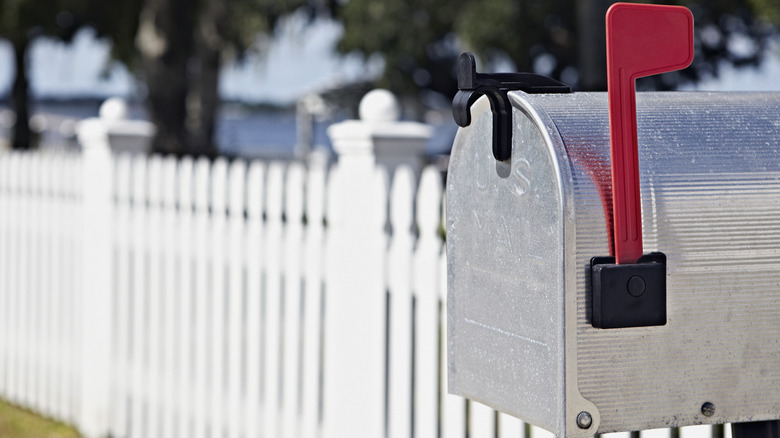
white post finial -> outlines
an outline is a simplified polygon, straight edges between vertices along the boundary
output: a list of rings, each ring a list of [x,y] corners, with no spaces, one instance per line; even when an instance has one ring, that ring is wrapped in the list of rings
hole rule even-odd
[[[155,128],[153,123],[141,120],[129,120],[128,104],[124,99],[116,97],[105,100],[99,110],[99,117],[85,119],[76,123],[75,129],[79,143],[86,149],[95,147],[109,149],[116,152],[123,152],[140,153],[148,151],[155,132]]]
[[[99,117],[104,120],[111,120],[113,121],[128,120],[128,109],[126,101],[122,98],[118,97],[112,97],[102,103],[99,110]]]
[[[386,123],[397,122],[400,117],[400,105],[395,95],[390,91],[383,89],[374,89],[365,95],[362,99],[359,105],[359,115],[361,120],[368,123]]]
[[[388,90],[378,89],[370,92],[362,99],[359,108],[360,120],[349,120],[331,126],[328,130],[334,149],[338,155],[340,162],[360,160],[386,167],[391,176],[399,165],[409,165],[418,177],[422,169],[425,150],[433,132],[433,126],[415,122],[399,121],[400,106],[396,97]]]

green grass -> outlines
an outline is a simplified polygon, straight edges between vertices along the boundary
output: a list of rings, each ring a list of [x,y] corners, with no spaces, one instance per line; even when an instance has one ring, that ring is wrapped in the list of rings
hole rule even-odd
[[[22,409],[0,400],[0,438],[80,438],[78,432],[72,427],[42,417],[29,411]]]

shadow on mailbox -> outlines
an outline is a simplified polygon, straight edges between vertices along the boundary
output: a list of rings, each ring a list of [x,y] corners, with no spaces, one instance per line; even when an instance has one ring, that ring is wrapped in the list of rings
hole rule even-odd
[[[565,85],[530,75],[487,75],[476,73],[473,55],[463,54],[459,67],[460,90],[452,108],[461,128],[453,145],[447,184],[448,318],[449,390],[566,437],[587,437],[597,433],[704,424],[753,422],[780,419],[780,93],[634,93],[635,78],[686,67],[693,58],[692,16],[685,7],[616,3],[607,14],[609,93],[571,93]],[[734,430],[736,436],[750,434],[747,428]]]

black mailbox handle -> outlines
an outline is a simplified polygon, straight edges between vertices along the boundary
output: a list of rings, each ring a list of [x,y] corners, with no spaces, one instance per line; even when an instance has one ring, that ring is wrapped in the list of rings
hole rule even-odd
[[[571,87],[548,77],[527,73],[507,73],[485,74],[476,72],[476,63],[474,55],[469,52],[465,52],[459,57],[457,65],[458,85],[459,90],[453,101],[453,115],[457,124],[462,127],[470,126],[471,120],[470,108],[480,96],[484,95],[488,98],[493,116],[493,126],[492,147],[495,160],[504,161],[511,157],[512,134],[513,125],[512,120],[512,107],[507,92],[514,90],[520,90],[530,94],[539,93],[571,93]]]

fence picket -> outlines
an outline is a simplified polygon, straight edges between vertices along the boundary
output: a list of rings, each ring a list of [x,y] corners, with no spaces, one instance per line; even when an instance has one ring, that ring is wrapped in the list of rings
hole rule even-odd
[[[54,416],[54,374],[55,364],[58,358],[53,354],[55,344],[53,340],[55,332],[54,320],[57,311],[54,306],[56,292],[55,283],[53,283],[53,267],[56,262],[54,251],[54,219],[55,209],[53,201],[54,197],[51,183],[52,179],[52,172],[56,165],[55,157],[47,154],[39,157],[42,166],[40,178],[41,216],[41,225],[39,229],[41,256],[41,265],[46,267],[41,277],[40,291],[41,295],[41,327],[40,360],[42,364],[39,392],[42,412],[49,416]]]
[[[18,215],[2,215],[0,221],[3,225],[3,244],[0,250],[6,255],[0,271],[3,275],[0,281],[4,288],[3,299],[3,306],[0,310],[1,322],[3,331],[0,335],[3,343],[3,373],[0,377],[2,385],[2,396],[7,400],[11,401],[12,391],[13,363],[15,359],[15,348],[13,334],[13,309],[15,294],[14,267],[16,263],[13,256],[15,234],[14,233],[15,222]],[[15,172],[14,159],[14,154],[10,153],[2,155],[4,164],[0,176],[3,186],[3,205],[4,211],[13,211],[14,205],[13,180]]]
[[[59,219],[56,198],[55,173],[60,164],[57,154],[45,155],[46,164],[43,174],[43,194],[45,201],[43,216],[44,228],[42,232],[44,243],[43,252],[45,256],[44,266],[48,266],[48,271],[44,281],[43,290],[45,294],[44,300],[47,304],[48,310],[42,315],[45,322],[45,343],[43,347],[44,355],[43,360],[46,368],[44,385],[45,413],[50,417],[56,417],[56,400],[57,370],[59,358],[55,353],[56,348],[57,324],[59,310],[58,305],[58,284],[55,279],[55,272],[58,264],[57,253],[57,244],[56,223]]]
[[[53,286],[51,282],[51,267],[53,263],[51,225],[53,211],[49,186],[52,164],[50,155],[42,154],[37,157],[39,172],[37,179],[38,203],[38,225],[37,229],[38,241],[38,255],[36,259],[40,266],[45,266],[44,272],[38,271],[38,328],[39,332],[38,351],[39,370],[38,389],[38,404],[42,413],[51,416],[53,412],[50,395],[53,382],[51,370],[55,359],[51,353],[53,345],[52,340],[52,318],[54,311],[52,304]]]
[[[25,153],[25,172],[22,180],[25,197],[24,202],[25,218],[24,231],[24,252],[26,265],[23,269],[24,275],[24,285],[22,289],[24,293],[23,304],[23,345],[25,361],[23,394],[21,400],[25,405],[37,408],[36,392],[37,388],[37,375],[38,367],[36,363],[36,330],[37,318],[35,310],[37,305],[37,274],[33,268],[37,263],[37,219],[37,201],[34,187],[36,168],[33,154]]]
[[[146,193],[148,205],[148,228],[143,250],[147,254],[146,259],[148,266],[148,286],[145,291],[148,302],[147,314],[148,328],[145,337],[148,351],[147,374],[145,393],[148,401],[148,420],[144,438],[156,438],[162,436],[162,377],[160,372],[162,367],[162,343],[160,337],[162,325],[162,296],[163,290],[162,283],[163,259],[162,255],[163,223],[161,199],[162,175],[162,159],[157,155],[150,157],[148,171],[148,184]]]
[[[178,326],[176,330],[177,347],[175,372],[177,381],[176,389],[177,423],[174,435],[179,438],[189,438],[193,436],[192,429],[192,421],[194,417],[192,400],[194,395],[193,386],[194,386],[193,373],[194,353],[193,338],[194,327],[193,320],[193,246],[194,234],[192,226],[193,222],[193,160],[188,156],[179,161],[177,177],[177,222],[178,282],[176,291],[179,313]]]
[[[210,336],[209,347],[210,385],[209,389],[210,431],[210,437],[221,437],[224,432],[226,423],[225,414],[226,397],[225,384],[225,311],[226,291],[225,287],[226,277],[226,220],[227,204],[226,200],[227,188],[227,161],[223,158],[215,160],[212,169],[211,192],[210,251],[211,258],[210,269],[211,275],[209,291],[210,300],[209,311],[209,328]]]
[[[54,180],[54,173],[59,164],[54,154],[38,154],[35,158],[39,172],[36,189],[39,206],[36,214],[41,215],[37,218],[38,250],[35,260],[38,279],[37,295],[38,299],[38,352],[37,356],[40,363],[38,371],[38,392],[37,396],[40,412],[48,416],[55,416],[57,407],[56,398],[56,374],[58,357],[54,353],[56,346],[56,318],[59,311],[56,307],[57,286],[54,282],[54,266],[57,262],[55,225],[56,203]],[[41,271],[41,266],[46,268]]]
[[[712,435],[712,427],[707,425],[700,425],[696,426],[692,426],[682,427],[679,430],[679,438],[710,438]]]
[[[32,267],[42,263],[43,253],[41,249],[42,203],[40,188],[41,156],[30,154],[30,165],[28,179],[28,195],[30,203],[30,215],[28,219],[30,233],[28,243],[31,266],[27,269],[29,278],[29,287],[26,292],[29,300],[28,316],[29,332],[29,363],[30,379],[28,391],[30,396],[29,404],[33,409],[41,411],[43,407],[41,396],[42,389],[43,365],[41,344],[42,340],[43,316],[41,311],[45,305],[41,296],[42,292],[41,281],[46,272],[41,273]]]
[[[63,278],[63,235],[65,230],[63,227],[66,220],[65,199],[62,181],[63,168],[66,163],[64,154],[57,154],[52,157],[54,161],[51,169],[50,188],[52,208],[51,228],[52,244],[51,250],[52,256],[51,276],[52,294],[52,342],[51,355],[57,359],[52,362],[51,391],[51,415],[55,418],[63,418],[64,413],[62,407],[63,383],[67,379],[64,371],[64,358],[62,351],[64,322],[67,318],[63,313],[64,294],[65,290]]]
[[[519,438],[523,436],[523,432],[524,426],[523,422],[516,418],[506,414],[500,413],[497,420],[497,436],[500,438]]]
[[[262,324],[263,310],[262,306],[264,254],[262,250],[264,242],[264,226],[263,219],[265,184],[265,168],[261,162],[252,162],[249,168],[247,178],[247,223],[246,300],[246,406],[244,422],[245,438],[259,438],[262,415],[261,406],[262,397],[261,388],[261,383],[264,370],[261,360],[261,344],[263,340]]]
[[[51,154],[46,172],[45,193],[48,210],[46,214],[46,225],[47,231],[46,238],[48,242],[45,252],[48,254],[49,272],[46,288],[50,305],[50,312],[46,317],[49,321],[47,336],[48,340],[46,361],[48,365],[47,380],[47,413],[50,417],[58,418],[58,402],[59,364],[60,358],[57,354],[58,344],[57,340],[61,310],[59,304],[60,295],[59,268],[59,242],[58,223],[61,219],[57,189],[57,173],[61,165],[61,158],[59,154]]]
[[[132,205],[133,209],[131,242],[133,277],[131,292],[133,301],[132,310],[132,359],[133,383],[131,421],[131,436],[146,436],[146,407],[145,384],[146,374],[145,370],[147,354],[145,350],[146,306],[146,274],[147,270],[144,240],[146,235],[146,157],[136,156],[133,161],[132,190]]]
[[[29,175],[27,154],[20,154],[18,164],[20,172],[16,176],[16,185],[15,189],[17,201],[16,208],[20,213],[20,220],[17,224],[17,234],[15,255],[17,253],[18,267],[16,275],[16,287],[17,291],[15,316],[16,350],[17,358],[13,399],[16,403],[25,404],[28,378],[29,374],[27,351],[26,311],[28,295],[22,291],[27,291],[28,285],[28,267],[31,261],[28,256],[29,248],[27,241],[29,224],[27,220],[29,215],[27,196],[25,192],[26,176]]]
[[[195,392],[193,425],[195,438],[206,438],[208,422],[207,414],[209,410],[207,363],[208,331],[206,324],[208,304],[209,274],[209,189],[211,178],[211,164],[207,159],[201,158],[196,162],[195,179],[195,259],[195,296],[194,300],[195,308],[195,337],[193,341],[195,350],[194,381]]]
[[[29,172],[30,154],[21,154],[19,164],[21,172],[18,176],[18,185],[17,192],[19,196],[18,208],[24,221],[19,224],[19,244],[17,248],[20,265],[18,281],[18,290],[25,292],[18,295],[17,327],[18,333],[18,352],[20,359],[18,366],[18,384],[16,390],[15,398],[19,404],[29,405],[30,384],[29,329],[28,311],[29,307],[29,295],[30,265],[32,261],[29,242],[30,234],[30,202],[27,190]]]
[[[413,304],[411,288],[411,263],[410,256],[413,250],[412,217],[414,177],[410,168],[402,165],[396,170],[390,192],[390,219],[392,234],[388,257],[389,319],[389,381],[388,437],[393,438],[409,437],[412,432],[412,348]]]
[[[14,214],[0,214],[0,221],[0,396],[7,398],[8,384],[8,364],[11,352],[9,343],[10,339],[9,314],[9,297],[12,292],[9,281],[10,277],[10,239],[11,233],[10,222]],[[10,154],[1,154],[0,159],[0,212],[11,212],[9,202],[9,176],[11,172],[9,165]]]
[[[24,242],[24,226],[23,222],[26,217],[24,209],[23,196],[21,192],[24,161],[21,152],[14,156],[14,167],[17,171],[12,177],[12,197],[14,212],[18,210],[19,214],[13,228],[14,235],[12,246],[14,255],[12,274],[14,295],[11,304],[11,314],[13,339],[12,344],[13,355],[10,394],[11,401],[15,403],[22,403],[21,396],[24,378],[23,372],[24,368],[23,333],[22,313],[23,309],[23,296],[19,291],[24,290],[24,273],[23,268],[26,262],[23,250]]]
[[[62,268],[62,237],[63,231],[62,224],[65,218],[64,205],[61,181],[62,168],[64,163],[64,158],[62,154],[52,155],[52,165],[50,169],[49,188],[51,210],[50,214],[51,258],[50,285],[52,289],[51,294],[51,304],[53,311],[51,315],[51,347],[50,354],[53,359],[51,363],[50,390],[50,415],[55,418],[62,418],[61,401],[62,382],[66,379],[63,373],[63,357],[60,352],[61,348],[63,322],[65,318],[62,311],[63,293]]]
[[[300,413],[301,367],[300,360],[302,325],[301,315],[302,291],[301,262],[303,261],[301,251],[303,236],[304,169],[301,163],[292,163],[288,166],[285,182],[285,207],[284,245],[283,249],[284,259],[283,310],[283,332],[282,401],[283,430],[280,436],[291,438],[300,436],[299,417]]]
[[[115,188],[116,204],[114,237],[115,271],[115,280],[113,286],[115,292],[116,338],[114,360],[115,358],[115,374],[112,398],[114,407],[112,411],[112,432],[119,438],[128,437],[128,415],[129,389],[128,385],[129,375],[130,348],[129,344],[130,334],[130,311],[132,303],[130,289],[131,268],[130,261],[131,254],[130,249],[131,219],[132,209],[130,205],[131,187],[131,170],[132,162],[129,156],[121,155],[115,160],[116,172],[116,183]]]
[[[10,260],[10,221],[14,214],[1,214],[0,219],[0,396],[7,398],[8,382],[8,362],[10,357],[9,332],[9,297],[12,292],[9,285],[10,274],[9,270]],[[10,154],[1,154],[0,159],[0,211],[10,212],[8,179],[11,172],[9,165]]]
[[[162,377],[162,394],[162,436],[166,438],[173,437],[175,422],[174,398],[176,380],[174,370],[176,343],[174,336],[174,331],[180,315],[180,308],[175,292],[178,280],[176,275],[177,267],[176,236],[177,226],[176,196],[177,168],[177,160],[173,157],[166,157],[162,163],[162,197],[161,201],[162,215],[162,272],[162,329],[160,335],[162,339],[162,365],[159,372]]]
[[[42,174],[42,191],[43,203],[41,236],[43,241],[42,253],[44,258],[42,264],[48,268],[42,282],[43,301],[47,307],[42,312],[44,340],[42,345],[43,361],[45,367],[42,396],[44,400],[44,413],[51,417],[55,416],[56,403],[55,394],[56,377],[55,372],[59,358],[54,353],[56,345],[55,338],[57,329],[56,324],[57,314],[60,310],[56,307],[58,290],[54,278],[55,265],[58,261],[56,255],[56,245],[55,222],[57,218],[55,191],[53,183],[55,170],[59,164],[56,155],[52,154],[42,156],[44,167]]]
[[[25,326],[26,338],[24,347],[27,355],[27,378],[25,403],[34,409],[38,409],[37,391],[38,385],[37,344],[37,330],[38,318],[35,311],[38,305],[38,277],[30,265],[25,271],[27,279],[27,285],[25,289],[26,301]],[[28,166],[25,177],[26,192],[28,215],[26,222],[26,241],[28,262],[32,265],[38,262],[37,234],[38,222],[36,218],[38,214],[38,200],[35,186],[37,170],[37,165],[34,154],[26,154]]]
[[[22,220],[18,213],[17,215],[3,215],[8,217],[7,227],[7,234],[8,238],[6,248],[8,256],[7,265],[7,280],[8,294],[6,302],[7,307],[6,316],[7,339],[6,385],[4,395],[10,401],[14,401],[17,381],[16,379],[19,359],[16,321],[18,317],[17,311],[18,279],[21,262],[18,258],[17,246],[19,237],[18,231],[18,221]],[[18,169],[18,154],[12,152],[8,158],[7,193],[7,211],[18,211],[18,200],[19,196],[16,192]]]
[[[48,270],[42,271],[31,267],[30,271],[31,283],[29,292],[31,300],[30,319],[31,331],[31,355],[33,363],[31,365],[33,376],[31,388],[33,401],[32,407],[41,412],[46,412],[45,402],[46,376],[45,346],[46,342],[45,333],[48,323],[47,317],[50,301],[46,299],[44,287],[48,274]],[[44,249],[45,241],[45,227],[44,222],[47,216],[44,210],[45,201],[42,190],[42,180],[45,169],[45,156],[38,154],[31,155],[32,166],[30,177],[30,183],[32,205],[31,228],[32,238],[30,243],[32,266],[48,266],[48,255]]]
[[[19,155],[15,153],[9,155],[8,172],[8,194],[7,211],[16,211],[20,214],[9,215],[8,228],[8,289],[9,293],[7,301],[7,325],[8,355],[6,380],[7,384],[5,395],[12,402],[16,401],[17,393],[19,362],[21,358],[19,352],[19,335],[17,324],[19,316],[18,311],[19,279],[22,263],[20,259],[18,249],[20,236],[18,231],[19,223],[23,219],[19,207],[19,200],[20,196],[17,192],[19,168]]]
[[[283,202],[283,187],[284,169],[282,163],[274,162],[269,165],[268,173],[266,206],[267,220],[266,226],[265,281],[264,332],[265,336],[264,347],[264,403],[263,416],[265,437],[280,437],[279,416],[281,412],[280,400],[281,396],[281,352],[282,346],[281,335],[282,331],[281,304],[281,266],[280,262]]]
[[[416,201],[416,221],[419,232],[419,237],[414,254],[414,265],[415,327],[414,373],[415,377],[414,398],[414,437],[438,437],[439,427],[438,403],[439,397],[439,329],[440,325],[438,287],[445,279],[439,277],[438,261],[442,248],[442,242],[437,234],[440,224],[440,208],[442,189],[439,172],[434,168],[426,168],[422,174]]]
[[[29,321],[28,317],[29,301],[29,266],[32,261],[29,242],[30,232],[30,202],[27,190],[29,172],[29,155],[25,153],[21,155],[21,172],[18,178],[19,207],[24,221],[19,224],[20,238],[18,252],[21,263],[19,282],[19,290],[26,293],[21,293],[18,302],[18,330],[20,342],[18,347],[21,359],[19,366],[19,383],[16,398],[20,404],[29,404],[30,375],[29,340]]]
[[[68,317],[65,329],[64,356],[67,366],[66,393],[63,402],[63,406],[65,413],[64,420],[73,423],[77,421],[78,388],[81,380],[78,354],[79,342],[78,324],[80,319],[79,305],[82,301],[80,293],[82,285],[81,264],[82,249],[80,243],[82,236],[81,225],[82,215],[81,206],[84,188],[80,177],[83,173],[83,160],[78,156],[73,156],[68,161],[64,184],[67,188],[69,201],[67,207],[68,212],[65,220],[66,234],[66,252],[65,256],[66,264],[64,270],[66,277],[66,305],[63,311]]]
[[[530,430],[529,434],[531,438],[556,438],[556,435],[546,430],[539,427],[533,426],[532,426],[528,429]]]
[[[468,421],[469,429],[468,433],[470,438],[494,438],[496,435],[496,412],[487,406],[478,402],[468,400]]]
[[[319,432],[320,418],[319,414],[321,397],[320,376],[322,371],[321,364],[322,308],[322,294],[323,286],[322,275],[324,202],[327,161],[318,156],[311,163],[307,180],[307,193],[306,208],[307,224],[305,233],[304,256],[305,260],[304,303],[303,319],[304,323],[303,348],[301,362],[303,367],[302,374],[302,398],[301,429],[303,438],[316,438]]]
[[[62,341],[63,323],[66,317],[62,313],[64,284],[63,285],[62,267],[63,261],[62,257],[63,223],[65,219],[63,188],[61,182],[61,177],[66,158],[62,153],[52,154],[52,164],[49,170],[49,189],[51,208],[49,225],[51,226],[50,234],[51,238],[51,267],[50,278],[52,307],[51,322],[51,357],[54,358],[51,364],[50,386],[50,415],[54,418],[62,418],[61,400],[62,392],[62,383],[65,379],[63,372],[63,357],[60,352],[62,348]]]
[[[246,170],[246,164],[242,161],[234,161],[229,167],[229,201],[228,205],[229,219],[229,241],[228,251],[229,287],[227,291],[228,303],[228,365],[227,369],[228,383],[228,413],[227,434],[228,438],[240,438],[244,413],[242,407],[242,356],[243,348],[242,341],[244,334],[242,328],[245,327],[243,317],[244,286],[243,281],[245,246],[244,194]]]

